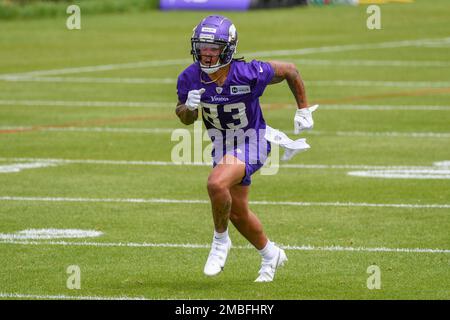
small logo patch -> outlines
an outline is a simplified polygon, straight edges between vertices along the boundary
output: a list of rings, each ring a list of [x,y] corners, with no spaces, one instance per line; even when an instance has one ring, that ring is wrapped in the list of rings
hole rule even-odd
[[[202,27],[201,32],[205,32],[216,33],[217,29],[216,28]]]
[[[221,87],[216,87],[216,90],[217,94],[221,94],[223,92],[223,88]]]
[[[209,39],[214,40],[214,36],[213,34],[209,34],[201,33],[199,36],[200,39]]]
[[[230,86],[230,92],[232,95],[241,94],[246,94],[251,92],[250,86],[246,85],[240,85],[238,86]]]

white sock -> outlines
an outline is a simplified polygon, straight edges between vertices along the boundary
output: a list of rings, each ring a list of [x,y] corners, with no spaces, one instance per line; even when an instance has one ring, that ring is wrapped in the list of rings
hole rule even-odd
[[[269,260],[273,259],[276,255],[278,251],[276,250],[278,249],[274,244],[274,243],[269,240],[268,241],[266,245],[263,249],[259,250],[258,250],[260,254],[264,260]]]
[[[219,233],[214,230],[214,241],[216,241],[220,243],[227,243],[228,241],[229,236],[228,235],[228,229],[226,229],[223,233]]]

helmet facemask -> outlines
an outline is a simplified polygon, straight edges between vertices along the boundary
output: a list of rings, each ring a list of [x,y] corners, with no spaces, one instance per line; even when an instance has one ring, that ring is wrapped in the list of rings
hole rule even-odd
[[[232,59],[227,59],[230,54],[230,45],[222,41],[218,41],[208,42],[196,39],[192,39],[191,43],[192,45],[192,53],[194,61],[198,61],[200,65],[203,72],[210,74],[213,73],[224,67],[230,63]]]
[[[195,61],[199,61],[202,70],[209,74],[217,71],[221,66],[222,68],[223,54],[226,46],[222,43],[215,43],[192,40],[192,53]]]

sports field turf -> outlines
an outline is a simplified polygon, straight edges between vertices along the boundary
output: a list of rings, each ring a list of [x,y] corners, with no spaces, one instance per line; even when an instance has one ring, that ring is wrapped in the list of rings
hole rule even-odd
[[[117,297],[157,299],[450,299],[450,36],[448,0],[381,5],[382,30],[366,29],[366,6],[317,7],[225,13],[236,25],[240,39],[238,50],[247,59],[295,61],[305,82],[310,103],[319,103],[313,131],[303,134],[312,148],[283,164],[276,175],[254,174],[251,192],[252,208],[260,218],[270,239],[286,247],[289,262],[277,272],[274,283],[254,284],[260,264],[260,256],[233,227],[229,227],[234,245],[223,273],[213,279],[204,276],[202,270],[208,254],[213,228],[206,187],[210,166],[171,165],[171,150],[178,142],[170,140],[172,129],[184,127],[175,116],[177,75],[190,63],[190,32],[207,12],[157,12],[82,16],[82,30],[67,31],[64,18],[0,22],[0,298]],[[294,100],[286,83],[268,87],[261,101],[266,123],[293,136]],[[103,235],[92,238],[32,239],[17,233],[27,229],[76,229],[101,231]],[[70,275],[66,271],[71,264],[81,268],[81,289],[68,290],[66,283]],[[369,289],[367,268],[373,265],[380,267],[381,289]]]

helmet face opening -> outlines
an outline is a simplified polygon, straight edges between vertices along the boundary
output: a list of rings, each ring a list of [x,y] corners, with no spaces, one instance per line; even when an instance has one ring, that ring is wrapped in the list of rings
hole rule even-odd
[[[215,67],[218,65],[224,64],[224,54],[227,48],[226,44],[219,42],[212,43],[208,42],[198,41],[192,41],[192,53],[194,57],[194,61],[198,61],[203,67]]]
[[[236,50],[237,42],[237,34],[236,29],[230,20],[222,16],[209,16],[202,20],[202,22],[195,27],[191,39],[191,52],[194,62],[199,62],[203,72],[212,73],[229,64],[232,60]]]

